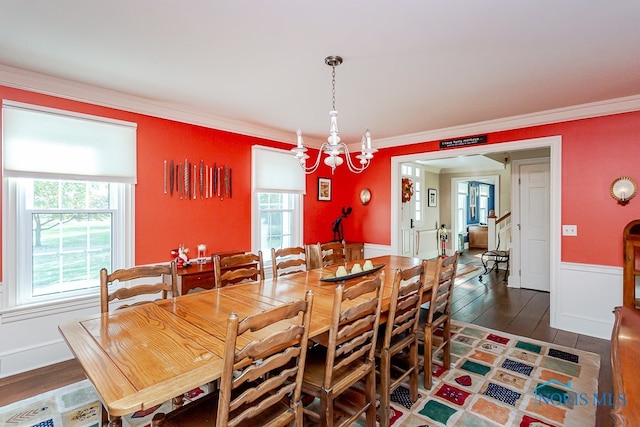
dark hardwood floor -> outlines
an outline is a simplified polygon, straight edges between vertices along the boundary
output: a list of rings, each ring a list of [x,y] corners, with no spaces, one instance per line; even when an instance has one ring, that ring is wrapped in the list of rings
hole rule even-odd
[[[477,277],[457,286],[454,291],[452,310],[454,319],[518,335],[599,354],[601,358],[598,394],[613,392],[610,356],[610,341],[554,329],[549,326],[549,293],[523,289],[509,289],[503,281],[504,271],[499,271],[483,277],[483,282]],[[0,380],[0,407],[86,378],[75,359],[62,363],[6,378]],[[612,426],[609,416],[610,408],[605,406],[597,407],[596,426]],[[472,252],[466,251],[461,258],[461,263],[481,265],[479,260]]]

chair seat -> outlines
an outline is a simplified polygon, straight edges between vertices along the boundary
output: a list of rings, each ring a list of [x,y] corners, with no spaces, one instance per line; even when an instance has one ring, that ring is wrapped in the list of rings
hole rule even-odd
[[[325,375],[326,359],[326,349],[322,346],[318,345],[307,351],[303,383],[303,392],[314,394],[322,388]],[[371,364],[365,363],[361,360],[358,360],[349,365],[333,371],[333,377],[334,385],[333,390],[335,394],[339,394],[353,383],[353,377],[361,377],[371,368]]]
[[[506,281],[509,273],[510,253],[509,251],[499,250],[485,251],[481,256],[481,261],[484,268],[484,272],[480,276],[480,281],[482,281],[482,276],[487,274],[494,270],[496,270],[499,268],[499,264],[505,263],[507,267],[505,273],[504,277],[504,281]],[[489,266],[490,262],[494,264],[490,268]]]
[[[183,410],[177,410],[168,414],[164,420],[155,420],[163,427],[199,427],[216,426],[217,418],[217,404],[220,393],[214,392],[190,404]],[[288,399],[283,398],[283,400],[274,406],[267,408],[264,412],[237,425],[240,426],[252,427],[261,426],[280,426],[287,425],[294,421],[295,417],[293,410],[286,411],[288,404]],[[240,411],[247,408],[240,408]]]

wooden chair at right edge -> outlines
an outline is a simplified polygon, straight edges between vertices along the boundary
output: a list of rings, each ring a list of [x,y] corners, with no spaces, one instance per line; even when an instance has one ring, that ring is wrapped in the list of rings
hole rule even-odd
[[[409,382],[410,399],[415,402],[418,398],[419,367],[417,330],[419,326],[420,309],[422,302],[422,295],[427,280],[426,271],[428,262],[424,259],[420,265],[396,271],[394,275],[389,310],[383,337],[379,335],[376,356],[379,360],[378,382],[380,401],[380,406],[379,410],[381,427],[388,427],[390,423],[390,394],[408,378]]]
[[[432,356],[439,351],[443,350],[443,366],[446,371],[450,368],[451,326],[451,304],[454,287],[459,256],[459,251],[450,257],[439,258],[434,276],[430,302],[426,316],[421,315],[420,326],[418,330],[419,340],[423,341],[424,355],[424,387],[429,390],[432,386]],[[442,331],[441,337],[435,335],[434,332],[439,329]],[[437,349],[432,347],[437,340]]]
[[[291,426],[302,427],[303,421],[301,398],[301,387],[308,345],[308,337],[313,295],[308,290],[305,300],[298,300],[240,319],[236,313],[231,313],[228,319],[223,371],[219,391],[194,401],[182,409],[166,415],[158,424],[165,427],[244,426],[259,427]],[[237,348],[242,341],[247,344]]]

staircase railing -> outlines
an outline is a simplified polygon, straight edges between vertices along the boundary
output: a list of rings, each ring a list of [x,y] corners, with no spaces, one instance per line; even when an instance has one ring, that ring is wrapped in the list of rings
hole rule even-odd
[[[488,217],[488,246],[489,250],[509,250],[511,239],[512,225],[511,216],[511,212],[508,212],[498,219],[495,215]]]

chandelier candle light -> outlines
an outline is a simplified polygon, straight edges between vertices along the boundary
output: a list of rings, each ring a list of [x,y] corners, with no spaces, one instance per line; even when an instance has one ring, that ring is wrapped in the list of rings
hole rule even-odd
[[[342,142],[338,132],[337,117],[338,113],[335,107],[335,68],[343,62],[343,58],[339,56],[329,56],[325,58],[325,63],[332,67],[332,109],[329,114],[330,116],[330,127],[329,136],[326,141],[321,146],[316,160],[312,167],[306,167],[306,161],[310,156],[306,154],[307,148],[303,146],[302,130],[297,130],[297,146],[291,150],[299,161],[301,166],[307,174],[313,173],[318,169],[322,155],[325,154],[324,163],[332,169],[332,175],[338,165],[339,167],[344,161],[341,155],[345,156],[349,170],[354,173],[359,173],[365,170],[369,165],[377,149],[371,147],[371,135],[368,128],[362,138],[360,154],[355,156],[359,161],[359,166],[352,161],[347,145]]]

